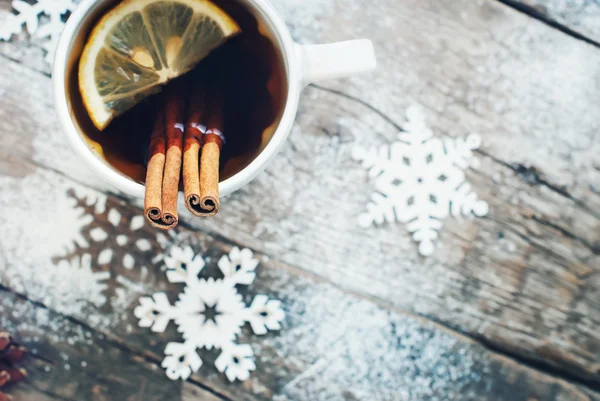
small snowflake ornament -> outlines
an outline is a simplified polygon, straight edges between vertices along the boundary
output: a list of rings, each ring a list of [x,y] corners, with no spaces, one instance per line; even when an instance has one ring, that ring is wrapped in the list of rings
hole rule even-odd
[[[76,6],[76,1],[72,0],[38,0],[32,4],[22,0],[13,0],[12,6],[17,13],[16,15],[12,14],[0,24],[0,40],[9,41],[13,35],[19,35],[22,31],[24,25],[30,34],[40,38],[47,38],[49,39],[44,45],[44,49],[47,51],[46,60],[51,65],[54,55],[54,53],[64,26],[63,17],[74,10]]]
[[[443,224],[443,220],[449,216],[471,215],[482,216],[488,214],[488,203],[479,200],[466,180],[464,170],[478,163],[471,152],[481,146],[481,138],[476,134],[469,135],[466,139],[436,138],[426,124],[424,113],[420,107],[411,107],[407,112],[407,121],[403,131],[399,133],[397,142],[368,150],[358,146],[353,149],[353,158],[358,161],[369,171],[369,177],[374,180],[375,190],[367,207],[367,211],[359,216],[359,224],[364,228],[374,225],[397,222],[405,223],[419,245],[419,252],[426,257],[433,254],[438,233]]]
[[[175,323],[184,340],[182,343],[171,343],[167,345],[162,365],[166,370],[167,376],[173,380],[181,379],[185,380],[200,369],[202,361],[197,351],[201,349],[220,349],[221,353],[215,362],[215,367],[231,381],[248,379],[251,371],[256,369],[253,350],[249,345],[235,343],[245,323],[249,324],[255,334],[264,335],[270,330],[279,330],[285,315],[278,300],[270,300],[265,296],[259,295],[255,297],[250,306],[246,306],[237,289],[237,285],[250,285],[254,280],[258,261],[249,249],[233,248],[230,253],[219,260],[218,266],[224,277],[220,279],[200,279],[199,275],[206,265],[201,255],[195,255],[190,247],[185,248],[173,247],[164,260],[167,270],[167,277],[170,282],[186,284],[175,305],[170,304],[166,294],[160,293],[140,299],[140,304],[134,311],[141,327],[148,327],[155,332],[164,332],[171,321]]]

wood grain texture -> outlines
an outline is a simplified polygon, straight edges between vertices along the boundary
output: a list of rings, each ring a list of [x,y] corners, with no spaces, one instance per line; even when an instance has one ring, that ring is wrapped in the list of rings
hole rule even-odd
[[[596,0],[508,0],[507,3],[512,5],[524,7],[523,10],[543,20],[556,23],[600,45],[600,26],[598,23],[600,16],[600,3]]]
[[[303,96],[296,126],[285,149],[255,182],[223,201],[223,213],[216,219],[200,222],[185,215],[184,225],[203,234],[184,234],[198,249],[216,256],[235,244],[250,247],[269,257],[255,290],[282,298],[290,316],[282,333],[251,341],[259,357],[259,372],[246,384],[229,386],[208,363],[192,381],[217,390],[224,398],[258,400],[374,399],[378,400],[449,399],[449,393],[462,400],[559,400],[598,399],[593,391],[559,380],[489,351],[473,340],[558,375],[597,386],[600,381],[600,205],[599,76],[600,51],[494,1],[372,0],[367,8],[362,0],[275,1],[300,43],[325,42],[364,36],[374,39],[381,67],[376,74],[309,87]],[[147,261],[147,253],[135,253],[152,274],[141,277],[140,265],[131,271],[119,265],[97,268],[111,273],[108,291],[70,294],[53,293],[44,280],[35,280],[39,268],[53,271],[66,241],[92,243],[89,215],[95,218],[95,227],[111,228],[95,208],[104,195],[77,183],[106,192],[107,188],[68,150],[54,115],[50,83],[40,48],[18,40],[15,44],[0,43],[0,135],[11,147],[0,147],[0,205],[8,217],[0,232],[0,283],[106,335],[121,347],[159,364],[166,340],[177,338],[173,332],[159,338],[137,328],[130,314],[138,296],[165,289],[173,299],[177,291]],[[361,231],[354,216],[364,208],[371,187],[362,169],[349,156],[355,142],[367,146],[393,142],[408,106],[417,103],[424,105],[428,119],[437,135],[461,136],[475,131],[482,135],[481,165],[466,174],[475,191],[491,205],[489,218],[445,223],[436,256],[423,260],[406,230],[398,224]],[[129,219],[141,211],[110,196],[102,201]],[[87,194],[89,202],[81,204],[83,198],[67,194],[73,187]],[[76,244],[66,251],[71,257],[84,249]],[[144,368],[131,366],[137,378],[145,375]],[[104,248],[97,245],[89,251],[96,257]],[[418,314],[441,325],[420,320]],[[45,245],[31,250],[31,243]],[[35,195],[42,191],[45,203]]]
[[[24,385],[13,385],[10,392],[18,401],[73,400],[92,400],[96,401],[121,400],[139,401],[176,399],[189,400],[189,396],[182,397],[182,384],[170,381],[159,366],[144,359],[143,355],[134,355],[107,337],[52,311],[23,299],[12,293],[0,290],[0,309],[2,313],[0,320],[12,329],[12,334],[21,340],[30,352],[23,363],[29,375]],[[215,395],[195,386],[193,392],[197,394],[198,399],[215,400]]]
[[[189,399],[190,394],[201,394],[209,387],[212,399],[247,400],[430,400],[527,401],[532,399],[581,401],[600,400],[593,391],[521,365],[487,349],[480,344],[425,320],[347,293],[313,276],[306,276],[301,270],[258,256],[261,260],[256,283],[243,293],[246,302],[255,294],[265,294],[282,300],[288,316],[281,332],[258,337],[245,330],[239,341],[250,344],[256,350],[258,369],[247,382],[230,384],[212,365],[217,355],[213,352],[201,351],[204,366],[186,385],[169,381],[159,367],[165,344],[181,337],[172,326],[165,334],[155,334],[137,326],[133,313],[137,296],[126,306],[117,294],[107,293],[107,303],[99,307],[88,305],[78,311],[70,305],[53,304],[50,308],[28,301],[8,290],[0,290],[0,325],[17,334],[34,355],[29,362],[31,377],[28,383],[45,395],[70,400],[118,400]],[[181,229],[166,242],[191,246],[209,260],[207,270],[215,274],[217,259],[234,245],[197,232]],[[93,245],[75,249],[72,254],[97,253],[103,244],[94,245],[90,230],[113,224],[105,220],[116,210],[125,221],[131,221],[142,210],[117,199],[108,197],[105,211],[82,229],[83,237]],[[163,290],[173,302],[182,288],[167,282],[163,270],[157,268],[150,270],[146,281],[139,280],[140,286],[150,282],[151,292]],[[118,262],[109,266],[113,277],[126,277],[132,272]],[[135,295],[144,288],[124,285],[121,279],[110,285]],[[140,256],[140,262],[150,266],[153,255]],[[45,177],[57,183],[62,179],[51,175]],[[25,288],[29,298],[36,299],[36,294]],[[6,264],[16,263],[8,253]],[[94,198],[94,191],[86,191],[88,197]],[[91,214],[97,203],[89,203]],[[61,185],[57,185],[56,192],[62,191]],[[65,183],[77,189],[77,184]],[[12,279],[4,283],[11,287]],[[104,316],[116,317],[105,321]]]

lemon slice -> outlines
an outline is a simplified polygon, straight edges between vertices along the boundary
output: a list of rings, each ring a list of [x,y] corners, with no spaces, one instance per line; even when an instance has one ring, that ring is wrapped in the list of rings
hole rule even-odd
[[[148,96],[161,90],[163,84],[189,71],[212,51],[241,31],[238,24],[227,14],[209,0],[125,0],[104,16],[94,28],[83,50],[79,68],[79,87],[86,108],[95,126],[101,131],[115,118],[131,108]]]

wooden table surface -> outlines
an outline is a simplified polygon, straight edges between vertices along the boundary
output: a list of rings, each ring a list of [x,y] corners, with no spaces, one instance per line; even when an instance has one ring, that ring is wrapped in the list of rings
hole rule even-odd
[[[157,233],[146,226],[133,231],[130,221],[141,214],[140,206],[108,189],[69,148],[54,115],[49,68],[39,41],[22,39],[0,43],[0,212],[0,324],[22,340],[31,353],[25,364],[31,376],[25,383],[7,389],[18,401],[264,400],[467,401],[569,401],[600,400],[600,35],[600,7],[596,1],[510,0],[276,0],[296,40],[304,44],[367,37],[374,41],[379,60],[378,73],[309,87],[303,94],[295,128],[280,155],[256,181],[224,200],[221,215],[208,221],[185,217],[175,234],[157,239]],[[232,384],[213,367],[214,353],[203,351],[204,366],[186,382],[169,381],[160,367],[166,343],[180,339],[173,327],[162,335],[138,327],[133,311],[141,296],[164,290],[173,302],[181,288],[168,282],[154,256],[174,244],[189,244],[215,261],[234,246],[251,248],[261,260],[256,281],[247,291],[280,299],[287,314],[282,331],[258,337],[244,330],[244,339],[255,349],[257,369],[246,382]],[[480,165],[467,171],[467,180],[491,209],[487,218],[445,220],[435,255],[424,258],[403,224],[391,224],[363,230],[355,222],[372,188],[363,169],[350,157],[353,144],[372,146],[393,142],[409,105],[421,104],[436,135],[458,137],[475,132],[481,134]],[[109,271],[108,288],[97,287],[93,274],[69,259],[89,253],[94,261],[103,249],[113,249],[117,261],[129,252],[135,257],[135,267],[127,270],[122,263],[91,267],[93,272]],[[151,245],[149,251],[117,244],[119,234],[131,244],[143,238]],[[10,10],[10,0],[0,0],[0,10]],[[98,227],[109,235],[98,241]],[[109,224],[108,214],[121,218]]]

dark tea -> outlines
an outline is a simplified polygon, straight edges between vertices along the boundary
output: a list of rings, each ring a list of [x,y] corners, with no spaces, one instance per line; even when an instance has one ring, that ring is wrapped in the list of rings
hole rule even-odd
[[[220,159],[220,181],[224,180],[236,174],[250,164],[265,147],[277,128],[285,108],[287,88],[285,65],[279,48],[268,29],[239,0],[212,0],[238,23],[242,32],[214,51],[192,71],[166,85],[165,90],[148,98],[116,119],[102,133],[95,128],[86,111],[79,93],[76,74],[72,74],[71,95],[76,118],[83,129],[88,143],[103,159],[123,174],[140,183],[144,183],[149,155],[148,147],[157,111],[157,105],[164,101],[165,93],[170,88],[176,88],[184,98],[188,98],[198,80],[206,80],[207,76],[212,83],[209,91],[218,93],[223,98],[223,133],[225,138]],[[180,123],[185,124],[188,117],[184,112],[184,120]]]

